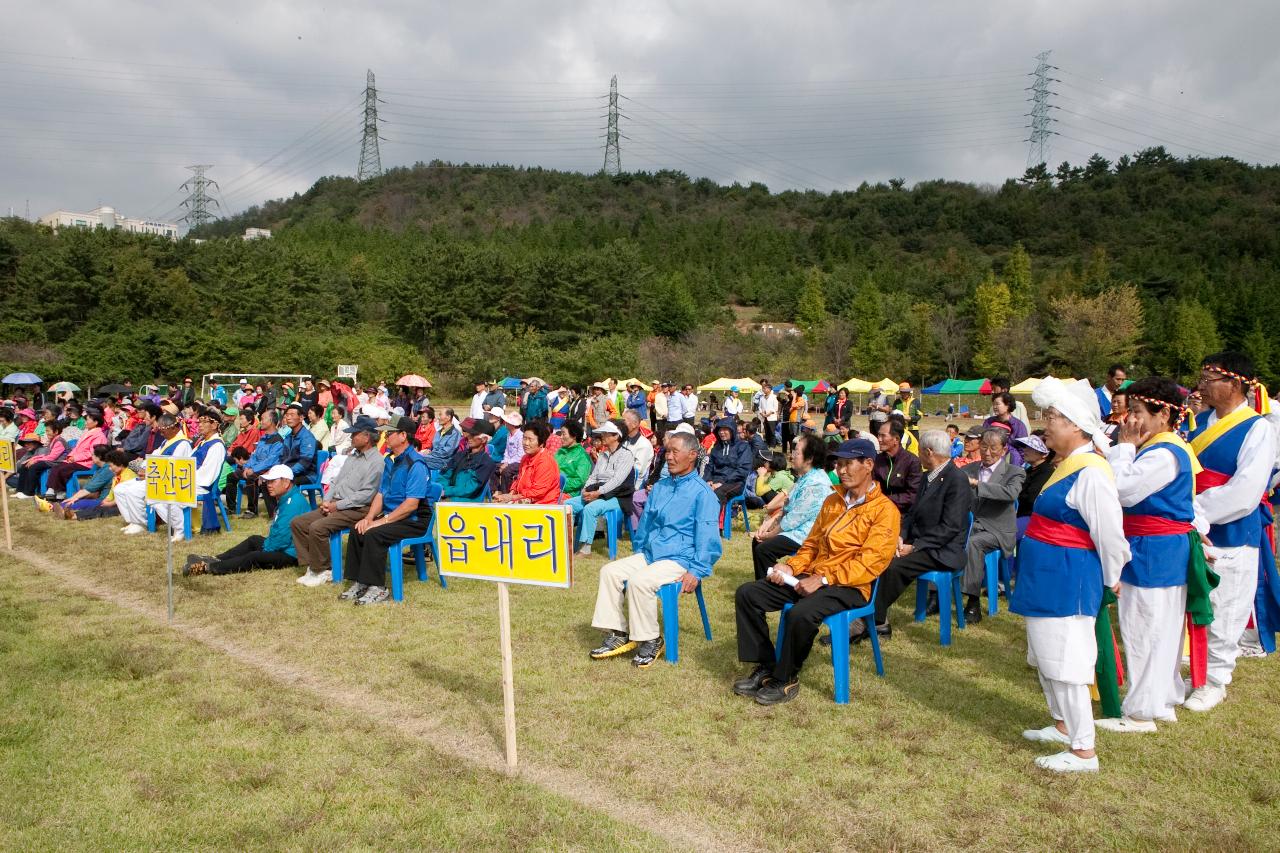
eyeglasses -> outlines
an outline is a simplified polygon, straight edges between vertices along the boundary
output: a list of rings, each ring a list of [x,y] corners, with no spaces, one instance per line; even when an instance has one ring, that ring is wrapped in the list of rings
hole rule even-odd
[[[1212,376],[1201,374],[1198,380],[1200,384],[1206,384],[1214,382],[1228,381],[1232,381],[1232,377],[1222,376],[1223,375]]]

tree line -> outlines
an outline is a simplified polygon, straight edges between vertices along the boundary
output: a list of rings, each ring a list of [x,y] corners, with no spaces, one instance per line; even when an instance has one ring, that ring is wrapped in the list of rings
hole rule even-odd
[[[1273,383],[1280,366],[1263,323],[1279,309],[1280,169],[1221,158],[1174,158],[1158,147],[1110,162],[1096,155],[1080,167],[1034,168],[998,187],[945,181],[870,183],[841,192],[771,192],[761,184],[723,186],[672,171],[604,176],[504,167],[421,163],[366,182],[326,177],[303,193],[212,224],[178,242],[105,231],[51,230],[13,218],[0,222],[0,370],[21,369],[83,384],[129,377],[136,382],[213,371],[332,373],[337,363],[358,363],[363,376],[385,378],[412,370],[459,390],[474,377],[517,372],[581,381],[619,374],[699,379],[717,375],[881,377],[929,382],[948,376],[1066,374],[1097,379],[1112,361],[1188,379],[1204,354],[1225,346],[1246,350]],[[795,323],[797,335],[765,336],[751,331],[751,322]],[[237,237],[250,224],[274,229],[271,240],[243,241]]]

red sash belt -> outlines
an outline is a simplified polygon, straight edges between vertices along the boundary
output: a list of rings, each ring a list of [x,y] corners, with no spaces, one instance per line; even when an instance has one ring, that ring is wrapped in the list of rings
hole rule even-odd
[[[1064,547],[1091,550],[1097,549],[1088,531],[1064,522],[1051,520],[1046,517],[1033,513],[1026,529],[1026,535],[1045,543]]]
[[[1221,486],[1229,482],[1231,476],[1205,468],[1195,477],[1195,492],[1198,494],[1210,488]]]
[[[1125,514],[1123,518],[1123,528],[1125,536],[1149,536],[1185,534],[1194,529],[1190,523],[1151,515],[1133,515]]]

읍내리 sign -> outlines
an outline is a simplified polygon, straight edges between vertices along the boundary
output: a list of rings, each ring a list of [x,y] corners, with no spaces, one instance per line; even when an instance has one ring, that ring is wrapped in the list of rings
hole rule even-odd
[[[440,575],[497,582],[498,589],[498,611],[503,683],[506,765],[509,771],[515,771],[517,760],[514,685],[508,585],[513,583],[569,589],[572,578],[572,511],[565,505],[470,503],[440,502],[434,506],[434,534]]]

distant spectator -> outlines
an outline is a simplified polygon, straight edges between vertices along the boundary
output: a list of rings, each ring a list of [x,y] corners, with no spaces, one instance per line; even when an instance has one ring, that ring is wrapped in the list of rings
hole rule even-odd
[[[1009,453],[1012,463],[1016,466],[1021,466],[1023,461],[1021,454],[1017,447],[1013,442],[1017,439],[1028,435],[1028,429],[1024,423],[1013,416],[1015,402],[1013,396],[1006,391],[999,394],[993,394],[992,401],[992,415],[984,421],[984,427],[995,426],[1009,431]]]

